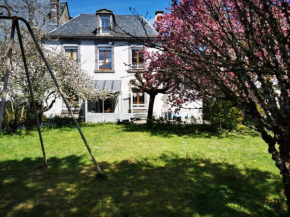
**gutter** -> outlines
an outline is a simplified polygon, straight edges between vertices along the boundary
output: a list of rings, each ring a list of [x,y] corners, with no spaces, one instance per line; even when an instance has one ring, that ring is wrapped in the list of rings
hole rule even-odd
[[[72,36],[54,35],[49,35],[50,38],[55,39],[83,39],[100,40],[114,40],[125,41],[123,40],[130,41],[139,41],[135,38],[133,38],[129,36],[127,37],[122,37],[98,36]],[[140,40],[148,40],[148,39],[153,41],[157,38],[155,36],[153,37],[148,37],[150,38],[145,37],[141,37],[135,36]]]

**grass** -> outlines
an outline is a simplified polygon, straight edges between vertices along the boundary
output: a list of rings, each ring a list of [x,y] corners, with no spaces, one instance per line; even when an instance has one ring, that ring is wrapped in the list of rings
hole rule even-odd
[[[252,132],[215,135],[206,133],[199,133],[196,128],[183,126],[171,128],[155,128],[149,129],[144,125],[124,125],[102,124],[82,127],[84,132],[101,167],[108,177],[107,181],[96,179],[96,172],[88,153],[77,132],[74,128],[66,128],[47,130],[43,133],[50,169],[41,168],[42,162],[40,145],[38,139],[37,132],[33,132],[29,135],[7,135],[0,139],[0,216],[96,216],[100,217],[115,216],[147,216],[210,217],[269,216],[273,217],[278,216],[285,211],[285,201],[279,173],[267,152],[267,148],[258,135]]]

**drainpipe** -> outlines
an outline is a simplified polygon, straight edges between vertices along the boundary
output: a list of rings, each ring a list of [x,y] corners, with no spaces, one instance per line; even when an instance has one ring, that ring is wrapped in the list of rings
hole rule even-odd
[[[103,117],[103,122],[105,122],[104,109],[104,100],[102,98],[102,103]]]
[[[85,100],[85,122],[87,122],[87,111],[88,109],[87,100]]]
[[[120,104],[120,109],[119,107],[120,113],[119,117],[121,122],[122,120],[123,122],[123,107],[122,109],[123,100],[122,91],[121,91],[119,96],[120,98],[119,102]]]
[[[130,94],[131,102],[131,116],[133,119],[134,114],[133,109],[133,92],[132,90]]]

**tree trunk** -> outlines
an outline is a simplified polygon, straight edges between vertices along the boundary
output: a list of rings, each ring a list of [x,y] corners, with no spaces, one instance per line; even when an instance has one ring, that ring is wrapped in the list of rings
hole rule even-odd
[[[290,216],[290,178],[289,174],[287,175],[282,175],[283,179],[284,191],[286,197],[287,205],[288,216]]]
[[[24,106],[24,104],[21,109],[21,114],[20,119],[23,120],[24,114],[24,108],[25,110]]]
[[[157,94],[153,93],[151,93],[150,96],[148,111],[147,119],[150,120],[152,119],[153,115],[153,110],[154,106],[155,98]]]
[[[285,136],[282,140],[278,141],[279,147],[280,157],[280,161],[281,165],[280,167],[276,164],[279,169],[282,176],[283,183],[285,196],[286,196],[287,204],[288,216],[290,216],[290,148],[289,143],[290,145],[290,139],[286,137]]]
[[[268,145],[269,147],[268,152],[272,155],[272,159],[276,162],[276,166],[279,170],[281,175],[282,175],[282,180],[284,188],[284,193],[286,197],[287,205],[288,216],[290,216],[290,145],[289,147],[290,141],[290,136],[286,135],[282,135],[273,137],[268,134],[265,130],[260,130],[263,139]],[[279,152],[276,148],[276,144],[279,145]],[[278,137],[279,139],[276,138]]]

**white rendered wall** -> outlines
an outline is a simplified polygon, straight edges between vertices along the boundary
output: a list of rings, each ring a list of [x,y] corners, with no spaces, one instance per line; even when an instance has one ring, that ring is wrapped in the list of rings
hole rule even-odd
[[[89,74],[92,76],[94,76],[95,62],[95,47],[94,42],[92,39],[91,41],[87,40],[83,40],[80,45],[79,48],[80,55],[82,68],[84,70]]]
[[[44,113],[45,116],[49,118],[56,117],[54,116],[59,116],[61,115],[62,107],[62,99],[59,98],[59,100],[58,98],[54,104],[54,106],[48,111]]]
[[[130,45],[124,41],[111,41],[114,47],[114,65],[115,73],[109,73],[99,72],[95,73],[95,64],[96,54],[95,50],[96,48],[95,41],[91,40],[81,40],[79,48],[80,56],[82,67],[88,74],[92,76],[97,80],[121,80],[122,82],[121,90],[123,93],[127,93],[131,92],[130,80],[134,78],[134,73],[126,72],[129,68],[128,63],[129,65],[129,52],[131,49]],[[155,99],[153,114],[154,116],[159,117],[170,109],[171,106],[167,103],[167,96],[162,94],[158,94]],[[62,106],[62,101],[63,100],[59,99],[51,110],[45,114],[49,117],[61,114]],[[201,119],[201,114],[198,110],[194,109],[181,109],[179,113],[183,115],[183,116],[187,114],[189,117],[193,116],[198,119]],[[63,51],[63,46],[58,42],[50,41],[46,43],[46,47],[57,50],[58,52]],[[201,106],[194,103],[192,103],[186,106],[190,108],[200,107]],[[65,43],[66,46],[75,45],[73,41],[71,44]],[[149,102],[149,95],[147,95],[147,106]],[[98,119],[90,118],[90,120],[96,120]],[[170,110],[174,111],[175,107]]]

